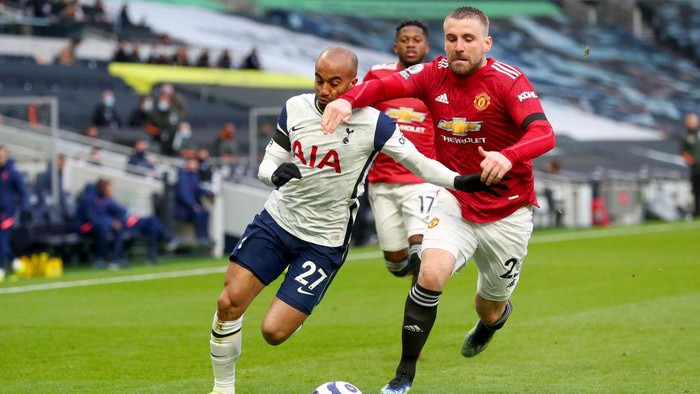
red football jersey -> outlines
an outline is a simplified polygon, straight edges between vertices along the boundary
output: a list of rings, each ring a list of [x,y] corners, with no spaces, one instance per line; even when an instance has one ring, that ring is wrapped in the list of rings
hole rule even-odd
[[[463,217],[472,222],[490,222],[506,217],[522,206],[529,204],[537,205],[531,159],[543,154],[553,148],[555,139],[551,124],[547,121],[537,94],[525,75],[517,68],[489,58],[486,65],[467,77],[457,78],[449,68],[446,58],[440,56],[431,63],[419,64],[370,84],[362,84],[341,97],[347,99],[356,107],[370,105],[378,100],[407,96],[419,98],[427,105],[434,122],[436,158],[448,167],[462,174],[481,173],[479,147],[487,151],[499,151],[512,162],[513,167],[507,174],[512,178],[501,182],[510,188],[499,197],[484,192],[470,193],[451,191],[460,202]]]
[[[434,136],[432,119],[424,103],[420,99],[406,97],[380,102],[373,105],[377,110],[385,113],[395,121],[405,137],[409,139],[421,153],[430,158],[435,158]],[[414,174],[387,155],[380,151],[368,176],[368,182],[409,184],[424,183],[423,179]],[[399,63],[387,63],[373,66],[364,77],[363,82],[388,76],[401,70]]]

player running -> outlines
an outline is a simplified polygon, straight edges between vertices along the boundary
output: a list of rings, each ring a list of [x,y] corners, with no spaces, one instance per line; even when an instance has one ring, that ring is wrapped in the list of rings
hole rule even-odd
[[[380,247],[383,251],[386,267],[393,275],[401,277],[412,274],[414,282],[417,277],[420,261],[420,248],[430,212],[440,188],[424,181],[384,153],[379,153],[368,176],[369,186],[369,202],[372,208]],[[435,158],[433,123],[424,102],[414,98],[399,98],[378,103],[373,106],[394,120],[406,138],[412,142],[421,153],[430,158]],[[429,50],[427,26],[418,20],[408,20],[400,23],[396,29],[394,51],[398,57],[398,62],[374,65],[364,77],[364,82],[379,79],[423,62]]]
[[[321,128],[327,133],[333,133],[340,122],[350,120],[351,109],[398,97],[410,96],[423,99],[432,115],[436,133],[436,156],[439,161],[462,173],[481,172],[481,179],[489,185],[504,183],[509,186],[508,193],[498,196],[484,193],[468,194],[457,192],[439,193],[422,245],[422,263],[418,280],[409,293],[405,306],[402,335],[402,355],[394,378],[382,389],[382,393],[399,394],[409,392],[416,372],[416,362],[435,322],[440,295],[451,275],[461,269],[469,258],[474,258],[479,271],[475,305],[479,320],[474,328],[466,335],[461,350],[464,357],[472,357],[483,351],[496,331],[503,327],[512,310],[509,299],[517,284],[533,226],[532,221],[532,205],[537,205],[531,160],[551,150],[555,143],[554,132],[544,113],[536,92],[524,74],[517,68],[485,56],[492,46],[492,38],[488,35],[489,21],[484,13],[474,7],[459,7],[447,16],[444,23],[446,57],[439,57],[429,64],[418,64],[386,78],[365,83],[343,95],[325,109]]]
[[[211,359],[215,378],[213,393],[230,394],[235,392],[235,366],[241,351],[241,331],[243,314],[255,297],[268,285],[288,269],[283,281],[262,322],[262,335],[270,345],[279,345],[291,336],[302,324],[321,300],[346,257],[353,223],[358,206],[358,198],[364,191],[364,179],[378,151],[382,151],[436,185],[472,192],[485,191],[498,194],[493,188],[505,190],[503,185],[488,186],[480,180],[479,174],[461,176],[438,162],[424,157],[402,134],[389,117],[372,108],[356,110],[352,122],[338,129],[334,135],[324,135],[320,130],[321,116],[327,104],[356,84],[357,60],[355,54],[345,48],[335,47],[324,50],[317,59],[315,71],[315,94],[305,94],[293,97],[287,101],[278,118],[277,131],[269,143],[258,173],[260,180],[270,186],[276,186],[265,204],[265,208],[246,229],[231,255],[223,290],[218,300],[210,338]]]

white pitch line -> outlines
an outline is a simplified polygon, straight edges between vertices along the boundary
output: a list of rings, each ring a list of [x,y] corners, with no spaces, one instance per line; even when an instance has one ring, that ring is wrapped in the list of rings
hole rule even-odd
[[[226,272],[226,266],[221,267],[213,267],[197,269],[166,272],[115,277],[90,279],[62,282],[57,282],[16,287],[0,288],[0,294],[5,294],[68,288],[91,286],[97,285],[119,283],[143,281],[171,278],[187,277]]]
[[[205,275],[225,272],[228,266],[224,266],[146,274],[90,279],[62,282],[56,282],[23,286],[0,288],[0,295],[18,293],[89,286],[118,283],[122,283]],[[606,229],[600,229],[562,234],[552,234],[532,237],[530,244],[559,242],[582,239],[590,239],[651,233],[700,228],[700,222],[691,222],[689,223],[678,223],[651,225],[642,227],[625,227]],[[383,257],[381,252],[365,252],[348,255],[347,261],[363,260]]]

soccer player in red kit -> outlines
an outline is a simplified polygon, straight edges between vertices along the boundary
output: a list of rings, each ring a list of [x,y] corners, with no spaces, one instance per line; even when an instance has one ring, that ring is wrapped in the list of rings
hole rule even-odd
[[[422,99],[429,108],[435,127],[436,158],[448,167],[461,173],[480,171],[486,185],[502,183],[510,188],[501,196],[440,191],[422,244],[420,276],[406,299],[402,335],[402,356],[394,378],[381,391],[386,394],[401,394],[409,391],[416,373],[416,362],[434,324],[440,295],[451,275],[461,269],[469,258],[474,258],[479,271],[475,305],[479,320],[474,328],[468,332],[462,345],[462,355],[472,358],[485,348],[495,332],[504,325],[512,310],[509,299],[518,282],[532,228],[532,206],[537,204],[531,160],[551,150],[555,144],[555,136],[532,85],[519,69],[485,56],[492,46],[492,38],[488,35],[489,21],[484,13],[474,7],[459,7],[447,16],[444,23],[446,57],[440,57],[428,64],[418,64],[389,77],[361,84],[327,106],[322,119],[322,130],[329,134],[339,123],[348,121],[352,107],[360,107],[396,97],[410,96]]]
[[[379,243],[384,255],[386,267],[394,275],[400,277],[411,275],[416,280],[420,262],[420,250],[424,232],[427,227],[429,215],[440,188],[424,181],[384,153],[379,153],[368,176],[369,185],[369,202],[373,210]],[[405,97],[376,103],[374,107],[392,118],[402,132],[426,157],[435,158],[433,122],[424,103],[416,98]],[[398,57],[398,62],[374,65],[362,80],[368,81],[382,78],[423,62],[429,50],[427,25],[417,20],[408,20],[400,23],[396,29],[394,51]]]

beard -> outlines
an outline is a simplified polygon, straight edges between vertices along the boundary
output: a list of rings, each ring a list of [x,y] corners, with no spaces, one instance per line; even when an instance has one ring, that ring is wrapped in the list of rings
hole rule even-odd
[[[480,68],[483,62],[484,58],[479,59],[467,58],[458,58],[450,57],[448,59],[448,63],[451,70],[457,77],[464,77],[469,75],[473,73]]]

